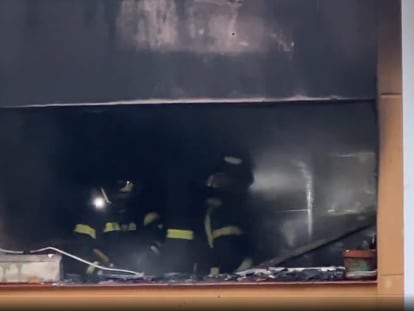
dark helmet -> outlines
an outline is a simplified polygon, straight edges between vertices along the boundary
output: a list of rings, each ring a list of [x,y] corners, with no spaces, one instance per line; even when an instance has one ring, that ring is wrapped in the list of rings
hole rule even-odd
[[[135,184],[131,181],[127,179],[118,179],[115,183],[109,184],[106,188],[107,194],[110,201],[114,201],[123,200],[129,199],[132,195],[135,189]]]
[[[106,206],[115,202],[124,201],[130,199],[133,193],[134,189],[134,183],[128,180],[124,180],[120,179],[113,183],[105,186],[94,188],[92,192],[92,198],[91,202],[96,209],[102,209]]]
[[[206,185],[208,188],[225,190],[246,189],[253,183],[253,179],[252,168],[250,163],[247,158],[235,153],[230,153],[222,156],[216,167],[206,181]]]

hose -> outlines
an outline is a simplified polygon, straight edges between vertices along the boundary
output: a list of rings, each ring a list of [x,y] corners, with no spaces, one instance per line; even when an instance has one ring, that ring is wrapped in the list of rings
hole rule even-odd
[[[6,249],[0,248],[0,252],[2,252],[6,254],[21,255],[27,253],[33,254],[40,253],[46,251],[53,251],[61,254],[83,263],[94,267],[103,271],[106,271],[122,273],[132,274],[138,277],[142,277],[145,275],[141,272],[138,272],[130,270],[111,268],[102,266],[94,263],[62,250],[57,248],[48,246],[40,249],[35,250],[31,250],[27,252],[23,251],[10,250]]]
[[[14,255],[20,254],[24,254],[24,251],[19,251],[11,250],[0,248],[0,252],[7,254],[16,254]]]

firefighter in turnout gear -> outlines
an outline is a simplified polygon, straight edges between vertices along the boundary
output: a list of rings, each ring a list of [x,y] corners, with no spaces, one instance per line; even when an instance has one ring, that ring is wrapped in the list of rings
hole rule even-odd
[[[243,157],[233,156],[224,156],[216,168],[206,181],[207,194],[205,199],[206,211],[204,222],[205,233],[210,253],[210,275],[216,275],[220,273],[231,273],[247,269],[252,266],[253,262],[249,255],[250,253],[246,235],[247,221],[248,217],[244,214],[246,201],[249,187],[253,182],[253,178],[250,166]]]
[[[155,274],[174,273],[193,273],[196,267],[194,247],[195,240],[194,221],[193,209],[188,199],[188,190],[186,180],[182,175],[171,175],[175,178],[170,178],[167,196],[167,201],[165,242],[162,246],[162,252],[160,261],[158,263],[158,269]]]
[[[79,222],[75,225],[72,236],[69,242],[68,250],[82,258],[103,266],[116,267],[144,272],[152,256],[158,256],[160,245],[164,236],[160,213],[155,206],[136,206],[140,196],[135,186],[131,181],[120,180],[114,185],[94,189],[88,201],[86,210]],[[95,267],[71,262],[68,266],[68,272],[79,274],[87,278],[93,277],[97,271]]]

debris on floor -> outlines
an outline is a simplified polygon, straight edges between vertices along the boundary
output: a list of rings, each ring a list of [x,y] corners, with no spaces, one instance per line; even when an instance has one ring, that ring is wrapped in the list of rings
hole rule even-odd
[[[106,275],[102,281],[106,283],[109,281],[132,284],[142,283],[147,284],[169,284],[208,283],[263,282],[312,282],[341,281],[345,280],[345,267],[323,267],[301,268],[275,268],[265,269],[253,269],[240,272],[233,274],[220,274],[216,276],[196,276],[191,274],[179,273],[169,273],[162,276],[143,276],[139,277],[114,275]]]

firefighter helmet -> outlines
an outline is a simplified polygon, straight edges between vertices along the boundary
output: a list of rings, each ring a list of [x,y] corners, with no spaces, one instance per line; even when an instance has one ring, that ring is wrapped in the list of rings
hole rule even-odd
[[[216,189],[220,189],[245,188],[250,186],[253,181],[253,176],[251,170],[251,166],[246,159],[237,155],[229,154],[223,156],[219,162],[218,165],[211,175],[208,178],[206,182],[206,186],[210,188]]]
[[[98,187],[93,189],[92,194],[92,204],[97,210],[104,209],[108,205],[118,201],[126,200],[130,198],[134,190],[134,183],[128,180],[117,180],[115,183],[104,186]]]

